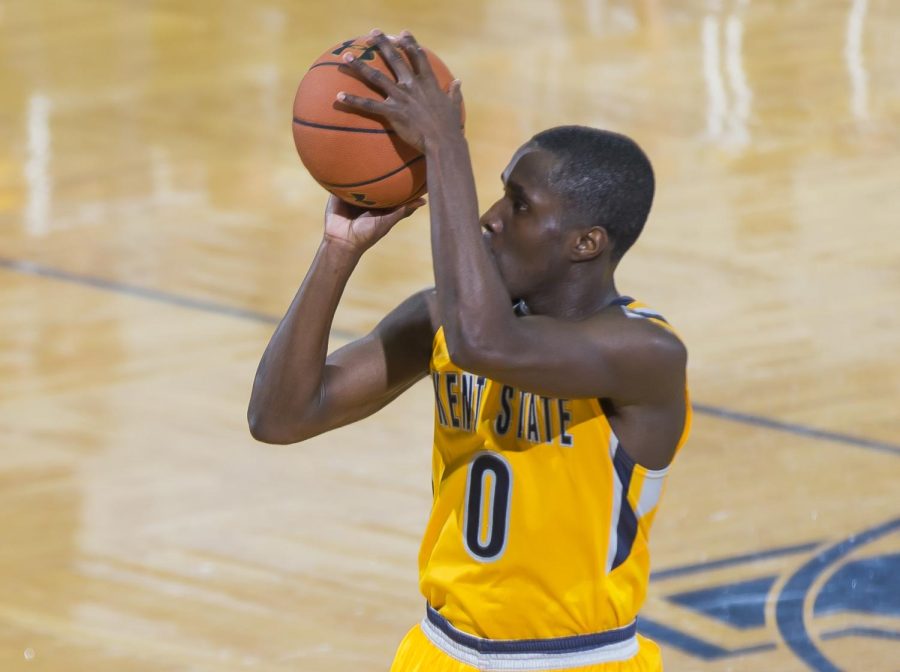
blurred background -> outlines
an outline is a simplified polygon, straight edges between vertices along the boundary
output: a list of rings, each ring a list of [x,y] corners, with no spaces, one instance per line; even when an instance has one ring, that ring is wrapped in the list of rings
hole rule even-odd
[[[575,122],[627,133],[643,146],[655,164],[659,192],[646,230],[619,270],[618,288],[662,311],[690,346],[690,380],[697,413],[692,439],[675,464],[653,535],[654,576],[641,628],[660,642],[672,670],[897,670],[900,651],[900,235],[900,5],[892,0],[462,0],[451,3],[390,0],[0,0],[0,670],[300,670],[339,672],[388,668],[398,641],[423,614],[416,583],[416,553],[430,505],[431,390],[422,383],[375,417],[296,447],[265,446],[250,439],[244,414],[258,358],[301,280],[321,237],[326,193],[302,170],[291,139],[291,100],[308,65],[328,46],[373,29],[413,31],[463,82],[469,138],[482,210],[501,194],[499,174],[517,147],[542,128]],[[334,347],[365,333],[404,297],[433,282],[425,208],[369,252],[352,279],[334,324]]]

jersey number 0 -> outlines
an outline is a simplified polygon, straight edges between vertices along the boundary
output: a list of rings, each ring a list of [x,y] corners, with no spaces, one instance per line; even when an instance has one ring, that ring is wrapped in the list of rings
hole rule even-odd
[[[506,547],[510,509],[512,474],[509,463],[497,453],[485,452],[477,455],[469,465],[465,502],[464,521],[464,542],[469,553],[477,560],[484,562],[495,561],[501,557]]]

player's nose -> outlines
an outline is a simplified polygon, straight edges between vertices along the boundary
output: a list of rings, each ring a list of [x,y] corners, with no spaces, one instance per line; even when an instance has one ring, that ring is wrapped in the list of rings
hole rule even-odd
[[[495,235],[500,233],[503,227],[501,219],[496,211],[496,206],[492,207],[481,216],[480,221],[480,225],[489,233]]]

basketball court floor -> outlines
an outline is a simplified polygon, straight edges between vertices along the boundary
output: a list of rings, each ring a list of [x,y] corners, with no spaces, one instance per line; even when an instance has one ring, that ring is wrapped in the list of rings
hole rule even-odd
[[[499,173],[517,146],[540,129],[570,122],[632,134],[654,160],[660,189],[645,235],[620,268],[619,288],[662,311],[688,342],[696,415],[693,436],[673,467],[653,535],[653,578],[640,629],[661,643],[668,671],[900,671],[900,4],[891,0],[457,0],[451,3],[375,0],[147,0],[7,0],[0,7],[0,670],[127,672],[191,671],[348,672],[388,669],[396,644],[425,609],[416,587],[416,552],[430,504],[431,391],[427,381],[369,420],[297,446],[267,447],[250,439],[244,414],[258,358],[317,247],[326,196],[298,164],[291,136],[291,102],[304,68],[329,45],[377,27],[393,33],[408,27],[461,77],[482,209],[500,194]],[[426,212],[419,212],[371,251],[353,276],[335,322],[334,346],[365,333],[386,311],[432,280]]]

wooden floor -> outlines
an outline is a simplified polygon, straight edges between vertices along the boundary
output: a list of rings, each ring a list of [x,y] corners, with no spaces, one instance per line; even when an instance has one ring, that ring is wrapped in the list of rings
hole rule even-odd
[[[386,671],[397,643],[424,610],[416,585],[416,551],[429,507],[431,400],[425,383],[372,419],[298,447],[256,445],[245,427],[245,408],[258,357],[304,273],[321,233],[325,194],[300,167],[291,141],[291,98],[305,67],[328,45],[374,28],[411,29],[461,77],[482,207],[498,194],[500,171],[517,145],[545,126],[581,122],[629,133],[647,149],[658,171],[659,194],[647,231],[621,268],[619,288],[664,311],[690,344],[690,378],[698,413],[692,438],[676,464],[654,532],[654,579],[641,627],[663,645],[668,671],[900,670],[900,99],[900,4],[892,0],[457,0],[451,3],[375,0],[194,0],[9,0],[0,8],[0,671]],[[431,280],[426,213],[419,213],[371,252],[352,280],[335,323],[334,345],[365,332],[387,309]]]

